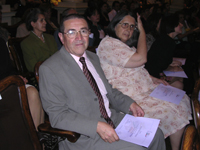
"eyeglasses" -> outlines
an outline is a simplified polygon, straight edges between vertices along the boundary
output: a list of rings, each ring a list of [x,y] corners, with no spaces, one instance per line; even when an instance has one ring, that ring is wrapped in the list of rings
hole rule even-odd
[[[134,24],[129,25],[128,23],[118,23],[122,25],[120,26],[125,29],[129,28],[130,26],[130,30],[135,30],[133,29],[137,28],[137,24],[134,25]]]
[[[88,36],[89,34],[89,30],[85,28],[81,29],[80,30],[80,31],[76,31],[75,29],[71,29],[66,32],[67,33],[63,32],[63,34],[65,34],[70,38],[75,38],[77,36],[78,32],[80,32],[80,34],[84,37]]]

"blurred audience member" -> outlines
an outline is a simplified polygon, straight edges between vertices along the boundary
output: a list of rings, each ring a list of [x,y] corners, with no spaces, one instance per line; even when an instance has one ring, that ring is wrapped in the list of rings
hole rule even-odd
[[[17,36],[18,38],[28,36],[30,33],[31,32],[27,30],[26,25],[26,18],[29,13],[30,13],[31,9],[30,9],[26,10],[26,11],[23,16],[21,20],[21,24],[18,26],[16,34],[16,38]]]
[[[55,40],[53,36],[48,34],[44,33],[46,30],[46,23],[45,18],[41,11],[39,9],[35,8],[28,14],[26,21],[26,26],[29,31],[31,31],[29,36],[21,42],[21,46],[23,53],[25,63],[27,68],[30,72],[34,72],[34,70],[35,64],[39,61],[44,61],[57,51],[57,45]]]
[[[121,2],[120,5],[120,11],[127,11],[128,9],[127,5],[125,4],[127,3]]]
[[[182,24],[180,23],[179,22],[177,17],[173,15],[162,19],[161,24],[161,35],[155,41],[152,45],[147,55],[147,62],[145,65],[145,67],[151,75],[157,78],[161,78],[160,74],[165,70],[172,71],[183,71],[182,67],[181,69],[182,63],[180,62],[173,62],[173,56],[176,45],[174,39],[174,37],[181,33],[182,33]],[[175,87],[181,89],[183,89],[183,78],[173,77],[169,78],[168,79],[170,84]]]
[[[39,7],[42,13],[44,14],[46,22],[46,32],[52,34],[53,34],[55,30],[57,30],[59,26],[57,20],[57,19],[52,17],[52,11],[51,4],[47,3],[41,3]]]
[[[105,33],[104,32],[103,27],[102,27],[97,23],[100,21],[100,17],[97,9],[93,7],[89,8],[87,8],[85,12],[85,17],[87,18],[91,32],[90,37],[89,46],[98,46],[101,40],[101,39],[105,37]]]
[[[99,12],[100,16],[100,20],[99,23],[104,29],[105,30],[110,22],[109,19],[108,14],[108,10],[107,3],[106,2],[102,2],[101,4],[100,2],[100,7],[98,8],[100,8]]]
[[[147,19],[147,22],[144,27],[145,29],[146,35],[147,47],[147,51],[149,51],[151,47],[151,46],[156,39],[160,36],[159,29],[160,31],[160,26],[162,18],[162,15],[161,14],[153,13],[155,14],[151,14]]]
[[[119,1],[114,1],[112,4],[112,9],[108,14],[110,22],[112,19],[113,19],[120,9],[120,5]]]
[[[68,8],[66,9],[62,12],[62,14],[61,19],[66,16],[72,14],[78,14],[78,12],[73,8]],[[61,42],[59,36],[58,38],[59,29],[57,29],[54,33],[54,37],[56,41],[58,49],[59,51],[60,49],[61,48],[63,44]]]

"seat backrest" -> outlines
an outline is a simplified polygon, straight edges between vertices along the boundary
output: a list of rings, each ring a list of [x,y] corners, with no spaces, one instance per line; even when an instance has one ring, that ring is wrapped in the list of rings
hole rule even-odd
[[[39,83],[39,69],[40,65],[44,62],[42,61],[38,61],[40,62],[37,62],[34,68],[34,71],[35,77],[38,83]]]
[[[13,58],[14,63],[16,68],[19,73],[19,74],[23,75],[28,72],[28,71],[25,64],[22,51],[20,44],[26,37],[22,37],[24,38],[10,38],[8,41],[8,46],[10,51]]]
[[[200,150],[198,149],[197,148],[197,143],[199,142],[198,139],[197,135],[197,131],[195,127],[196,126],[189,124],[191,125],[186,126],[186,127],[183,134],[181,146],[180,150]]]
[[[26,91],[24,83],[22,79],[18,76],[10,76],[0,81],[0,149],[3,150],[14,150],[12,149],[21,150],[42,150],[42,147],[39,141],[37,134],[31,115],[29,108]]]
[[[194,88],[191,100],[192,106],[193,115],[194,119],[195,127],[197,128],[199,137],[200,137],[200,98],[199,100],[200,96],[200,78],[196,81],[195,86],[195,88]]]

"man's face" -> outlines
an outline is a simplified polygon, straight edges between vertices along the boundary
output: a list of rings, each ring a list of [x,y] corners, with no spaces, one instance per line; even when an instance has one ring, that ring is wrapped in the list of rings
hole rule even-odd
[[[76,56],[81,57],[87,48],[89,43],[89,35],[87,36],[82,36],[80,32],[77,32],[76,36],[73,38],[68,38],[70,37],[66,34],[60,33],[59,34],[60,39],[64,46],[67,51],[72,54]],[[82,29],[88,29],[88,25],[86,21],[84,19],[80,18],[74,18],[76,19],[71,19],[64,21],[63,26],[64,24],[64,33],[66,33],[70,30],[74,30],[79,31]]]
[[[114,7],[114,10],[118,12],[120,8],[120,4],[118,3],[116,3]]]

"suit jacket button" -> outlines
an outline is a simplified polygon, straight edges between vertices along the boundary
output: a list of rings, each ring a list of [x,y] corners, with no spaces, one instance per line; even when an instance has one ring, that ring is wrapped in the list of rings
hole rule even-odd
[[[94,101],[97,101],[98,99],[99,98],[95,98]]]

